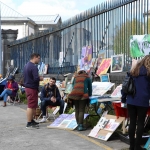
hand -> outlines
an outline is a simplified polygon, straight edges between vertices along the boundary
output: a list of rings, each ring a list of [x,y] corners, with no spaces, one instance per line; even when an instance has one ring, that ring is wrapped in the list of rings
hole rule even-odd
[[[40,76],[40,81],[43,81],[43,77]]]
[[[52,95],[51,100],[54,104],[56,102],[56,98],[53,96]]]

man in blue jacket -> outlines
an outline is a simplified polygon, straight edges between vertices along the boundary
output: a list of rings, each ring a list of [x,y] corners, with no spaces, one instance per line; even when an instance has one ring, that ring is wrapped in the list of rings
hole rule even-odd
[[[45,122],[46,120],[46,107],[49,106],[60,106],[59,114],[62,114],[63,112],[64,106],[64,102],[61,98],[60,93],[55,83],[56,83],[56,80],[53,76],[50,80],[50,82],[43,87],[41,93],[40,100],[41,98],[41,107],[43,118],[40,122],[41,123]]]

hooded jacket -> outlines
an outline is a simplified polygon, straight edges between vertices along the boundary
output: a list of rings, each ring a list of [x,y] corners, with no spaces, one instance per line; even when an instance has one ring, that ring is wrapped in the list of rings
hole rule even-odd
[[[150,77],[147,76],[147,71],[145,67],[143,65],[140,69],[139,74],[140,75],[136,77],[132,77],[134,78],[134,81],[136,89],[136,93],[134,97],[130,95],[126,95],[125,93],[122,93],[122,99],[125,98],[126,98],[126,103],[132,105],[145,107],[149,107],[150,93]]]

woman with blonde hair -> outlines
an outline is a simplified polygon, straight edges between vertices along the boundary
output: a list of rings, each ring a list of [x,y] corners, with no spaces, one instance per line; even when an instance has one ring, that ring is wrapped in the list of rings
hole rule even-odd
[[[142,136],[144,129],[144,125],[145,119],[149,105],[150,93],[150,55],[146,55],[142,60],[138,61],[138,62],[135,67],[131,69],[130,74],[133,77],[136,90],[136,92],[134,96],[130,95],[128,95],[122,92],[122,102],[125,102],[125,100],[127,104],[127,108],[130,120],[129,130],[130,146],[129,150],[146,150],[146,149],[141,147],[140,145],[141,145]],[[135,131],[136,133],[136,140],[135,137]],[[136,130],[136,126],[137,124],[137,128]]]

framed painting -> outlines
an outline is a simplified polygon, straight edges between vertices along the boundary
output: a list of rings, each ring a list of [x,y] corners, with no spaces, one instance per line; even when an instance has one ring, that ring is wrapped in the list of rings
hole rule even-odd
[[[115,55],[111,56],[111,61],[112,59],[111,64],[111,72],[122,72],[123,70],[123,64],[124,66],[123,61],[124,63],[123,58],[123,54],[119,55]]]
[[[109,73],[105,74],[101,74],[100,77],[100,81],[103,82],[110,82],[109,75]]]

